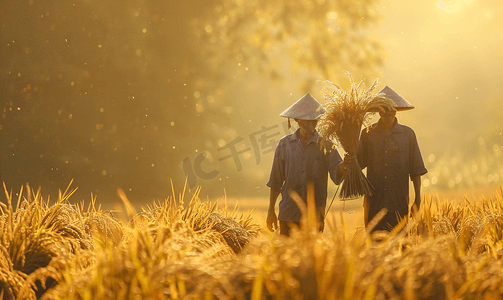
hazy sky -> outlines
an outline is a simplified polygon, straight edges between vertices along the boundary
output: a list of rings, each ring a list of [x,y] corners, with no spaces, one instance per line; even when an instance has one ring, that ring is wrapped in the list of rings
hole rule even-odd
[[[387,53],[381,76],[385,82],[416,106],[416,110],[400,113],[399,120],[412,126],[418,135],[424,158],[431,172],[426,177],[428,183],[434,177],[449,168],[452,179],[445,179],[446,186],[454,188],[468,189],[467,181],[475,181],[491,185],[500,183],[503,176],[501,158],[503,122],[501,117],[503,112],[503,87],[501,83],[503,79],[503,22],[501,16],[503,12],[503,3],[496,1],[472,0],[458,1],[382,1],[378,8],[384,19],[374,31],[384,45]],[[444,162],[437,161],[443,154]]]

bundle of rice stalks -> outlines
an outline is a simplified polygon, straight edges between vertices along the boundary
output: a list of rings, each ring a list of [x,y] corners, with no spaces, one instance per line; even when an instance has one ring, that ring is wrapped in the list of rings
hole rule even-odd
[[[170,227],[174,224],[181,222],[188,224],[193,231],[200,233],[209,230],[218,231],[232,250],[237,254],[249,242],[252,236],[256,235],[259,229],[259,225],[252,223],[252,213],[238,215],[237,208],[230,212],[225,204],[224,208],[219,208],[219,200],[212,204],[210,201],[202,202],[199,197],[200,188],[198,188],[186,206],[183,200],[184,192],[177,201],[174,195],[161,203],[158,202],[143,208],[141,212],[133,216],[129,222],[129,226],[136,229],[149,228],[153,229],[162,226]]]
[[[92,211],[88,213],[83,226],[86,234],[90,237],[94,238],[94,242],[98,245],[103,248],[109,245],[118,246],[122,240],[124,233],[123,225],[108,211]]]
[[[460,252],[464,255],[475,255],[488,254],[496,256],[503,252],[503,217],[501,206],[503,203],[503,197],[498,196],[494,199],[479,198],[472,203],[465,196],[462,200],[454,201],[446,199],[433,201],[432,197],[425,197],[421,206],[420,214],[416,216],[412,229],[409,233],[409,236],[419,236],[444,239],[449,235],[455,238]]]
[[[74,192],[60,194],[57,203],[49,208],[49,202],[44,202],[41,196],[40,189],[35,193],[28,187],[27,199],[23,197],[23,187],[21,189],[15,210],[12,204],[12,192],[8,194],[4,184],[8,205],[2,205],[0,212],[0,251],[3,255],[0,259],[0,298],[5,299],[33,299],[42,295],[48,287],[55,283],[54,275],[58,272],[39,271],[49,266],[53,259],[60,257],[69,257],[82,250],[92,248],[92,240],[84,232],[82,215],[72,206],[64,201]]]
[[[368,251],[365,256],[361,255],[369,265],[368,269],[375,270],[372,275],[362,280],[366,283],[374,286],[375,292],[373,299],[460,299],[465,297],[455,297],[456,293],[466,281],[467,277],[466,267],[456,248],[456,242],[453,236],[445,236],[438,239],[429,239],[415,244],[405,252],[396,251],[389,251],[392,249],[372,249],[375,251]],[[397,243],[403,243],[407,240],[398,240]]]
[[[231,218],[227,218],[217,213],[209,213],[206,217],[197,219],[194,223],[198,224],[199,229],[214,229],[222,235],[226,242],[232,250],[236,253],[240,252],[251,240],[251,234],[242,225]]]
[[[96,254],[96,261],[91,267],[79,270],[69,269],[63,271],[59,285],[47,292],[42,299],[173,299],[212,298],[211,295],[218,295],[219,291],[233,288],[219,278],[225,278],[225,271],[220,264],[225,261],[231,260],[235,256],[218,232],[208,230],[203,233],[195,233],[190,227],[188,223],[175,223],[170,227],[160,226],[154,230],[150,228],[138,229],[132,232],[130,239],[117,248],[100,249]]]
[[[7,250],[3,245],[0,245],[0,299],[16,299],[16,296],[20,294],[20,290],[21,291],[25,285],[26,275],[23,273],[14,269]],[[34,299],[35,297],[34,292],[32,291],[28,296],[27,294],[27,299]]]
[[[349,161],[347,171],[344,175],[340,195],[341,199],[346,199],[358,197],[365,195],[371,195],[373,189],[370,183],[363,174],[356,158],[358,147],[360,132],[363,125],[368,125],[370,115],[376,111],[395,110],[395,105],[393,101],[380,94],[374,95],[371,94],[379,82],[377,78],[368,90],[362,89],[363,80],[358,84],[352,81],[352,78],[349,72],[345,72],[349,79],[351,84],[351,88],[345,91],[341,90],[337,85],[329,81],[325,81],[326,85],[323,90],[325,94],[321,97],[327,102],[321,106],[325,107],[326,113],[322,115],[317,125],[317,129],[321,137],[341,145],[346,152],[345,159]]]

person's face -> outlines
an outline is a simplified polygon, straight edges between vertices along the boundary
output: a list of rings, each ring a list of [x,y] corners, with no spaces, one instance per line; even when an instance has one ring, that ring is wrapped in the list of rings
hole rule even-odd
[[[297,122],[301,130],[305,133],[311,134],[314,133],[318,120],[304,120],[296,119]]]
[[[379,112],[381,118],[385,126],[390,127],[394,124],[395,117],[396,115],[396,111],[391,111],[387,110],[383,113],[384,112]]]

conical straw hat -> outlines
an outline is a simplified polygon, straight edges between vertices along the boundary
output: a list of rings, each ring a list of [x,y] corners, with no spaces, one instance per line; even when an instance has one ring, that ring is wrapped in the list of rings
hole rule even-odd
[[[308,93],[305,95],[292,105],[280,114],[280,116],[289,118],[307,120],[317,120],[321,115],[325,113],[325,109],[322,108],[320,103],[313,97]]]
[[[409,110],[415,108],[410,103],[397,93],[387,86],[377,93],[382,93],[388,98],[392,100],[396,105],[396,110],[399,111]]]

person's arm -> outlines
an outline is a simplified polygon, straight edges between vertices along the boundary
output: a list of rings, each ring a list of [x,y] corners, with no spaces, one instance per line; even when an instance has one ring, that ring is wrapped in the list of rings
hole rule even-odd
[[[415,175],[417,176],[413,176],[411,179],[413,183],[415,194],[415,200],[413,205],[412,206],[412,215],[415,216],[419,211],[421,203],[421,175]]]
[[[410,133],[409,144],[409,162],[410,178],[413,183],[414,188],[415,192],[415,199],[414,203],[412,207],[412,213],[413,217],[417,212],[418,213],[420,208],[421,202],[421,176],[427,173],[427,171],[424,165],[418,143],[414,132],[412,129]]]
[[[333,147],[331,142],[327,142],[327,151],[325,152],[325,156],[328,170],[329,170],[330,177],[335,184],[338,185],[341,183],[343,176],[347,169],[346,164],[341,158],[338,151]]]
[[[279,143],[276,149],[273,161],[269,182],[266,184],[270,189],[270,203],[267,215],[266,222],[267,227],[271,232],[278,228],[278,223],[277,216],[275,210],[276,201],[285,181],[285,163],[283,157],[282,144],[283,138]]]
[[[367,129],[363,129],[361,133],[359,142],[358,151],[356,157],[357,160],[359,165],[362,170],[366,168],[368,164],[367,157],[368,157],[367,150],[367,146],[368,134],[366,130]]]
[[[277,199],[280,193],[280,192],[273,188],[271,188],[270,191],[270,199],[269,206],[266,223],[267,223],[267,227],[270,231],[274,232],[278,227],[278,223],[277,216],[275,212],[275,207]]]

